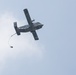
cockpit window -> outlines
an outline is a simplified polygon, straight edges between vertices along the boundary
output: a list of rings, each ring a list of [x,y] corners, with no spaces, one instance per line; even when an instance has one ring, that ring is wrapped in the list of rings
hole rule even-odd
[[[36,25],[34,26],[41,25],[41,23],[37,22],[33,24]]]

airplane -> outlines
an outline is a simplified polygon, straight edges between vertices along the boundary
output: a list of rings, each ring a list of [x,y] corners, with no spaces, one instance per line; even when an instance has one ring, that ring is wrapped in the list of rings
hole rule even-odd
[[[43,26],[44,25],[39,22],[32,23],[36,20],[31,20],[31,18],[29,14],[28,9],[25,9],[23,10],[28,23],[28,25],[20,26],[22,27],[17,27],[17,22],[14,22],[14,27],[17,35],[19,35],[23,32],[31,32],[35,40],[39,40],[38,36],[36,32],[36,30],[37,30],[43,27]]]

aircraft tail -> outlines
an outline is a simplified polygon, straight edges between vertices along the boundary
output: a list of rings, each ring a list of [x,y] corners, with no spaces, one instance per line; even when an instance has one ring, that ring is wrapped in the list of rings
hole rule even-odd
[[[17,34],[18,35],[20,35],[20,32],[18,27],[17,26],[17,22],[14,22],[14,27]]]

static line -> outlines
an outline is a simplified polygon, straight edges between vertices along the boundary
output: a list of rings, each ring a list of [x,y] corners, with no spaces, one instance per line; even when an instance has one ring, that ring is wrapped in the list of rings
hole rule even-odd
[[[10,42],[11,38],[17,33],[13,33],[15,34],[11,35],[8,41],[8,46],[9,44],[10,48],[13,48],[13,46],[11,46],[9,42]]]

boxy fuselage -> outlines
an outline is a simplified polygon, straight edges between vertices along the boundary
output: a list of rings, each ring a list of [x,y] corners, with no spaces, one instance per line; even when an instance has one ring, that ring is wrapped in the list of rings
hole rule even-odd
[[[33,23],[33,25],[31,28],[30,25],[26,25],[19,27],[19,31],[22,32],[30,32],[34,30],[38,30],[38,29],[42,28],[43,24],[39,23],[41,22],[39,22]]]
[[[35,20],[31,20],[31,18],[27,9],[25,9],[23,10],[28,23],[28,25],[20,26],[22,27],[17,27],[17,22],[14,22],[14,27],[17,34],[18,35],[20,35],[21,32],[31,32],[32,33],[35,40],[39,40],[38,36],[36,32],[36,30],[41,29],[39,28],[43,28],[41,27],[44,25],[39,22],[34,22],[36,23],[32,22]]]

